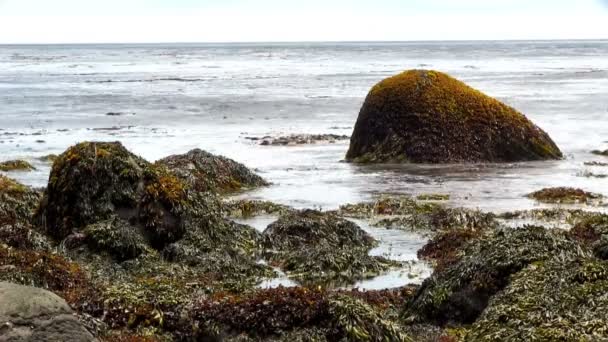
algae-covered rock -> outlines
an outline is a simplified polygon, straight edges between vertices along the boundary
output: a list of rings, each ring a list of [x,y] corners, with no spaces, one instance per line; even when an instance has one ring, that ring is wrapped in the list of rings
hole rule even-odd
[[[271,262],[280,267],[292,277],[307,283],[312,283],[329,281],[334,282],[349,282],[353,280],[374,275],[386,270],[395,264],[383,258],[369,256],[369,251],[377,244],[375,240],[353,222],[343,219],[331,213],[324,213],[312,210],[294,212],[281,216],[279,220],[269,225],[264,232],[264,244]]]
[[[590,203],[595,200],[600,200],[603,196],[600,194],[591,193],[580,189],[568,187],[559,187],[555,188],[546,188],[529,194],[528,197],[544,203],[560,203],[564,204],[579,203]]]
[[[489,305],[472,327],[465,341],[603,341],[608,339],[608,295],[608,262],[590,258],[582,258],[569,261],[562,258],[555,258],[546,261],[534,263],[514,276],[510,284],[492,299]]]
[[[95,337],[74,317],[73,312],[65,300],[50,292],[41,289],[13,284],[0,281],[0,341],[63,341],[86,342],[96,341]]]
[[[156,163],[165,166],[174,173],[191,188],[196,191],[208,192],[225,193],[248,188],[252,188],[269,185],[266,181],[242,164],[228,158],[214,155],[205,151],[199,149],[195,149],[183,155],[176,155],[165,158]]]
[[[37,206],[40,199],[40,193],[7,177],[0,175],[0,226],[7,224],[23,224],[31,222],[33,213]]]
[[[131,153],[118,142],[84,142],[70,148],[60,156],[53,165],[46,191],[37,216],[41,224],[50,235],[57,239],[62,239],[92,223],[109,219],[116,215],[134,224],[142,225],[156,243],[165,244],[178,239],[183,235],[183,215],[188,205],[186,201],[186,186],[166,169],[154,166],[143,159]]]
[[[383,316],[380,311],[362,301],[345,294],[334,294],[323,291],[303,288],[281,288],[268,290],[259,290],[249,294],[225,296],[201,300],[194,304],[193,317],[199,329],[197,333],[199,340],[219,341],[228,340],[233,336],[245,335],[259,341],[291,341],[284,335],[291,336],[296,332],[311,333],[322,341],[321,335],[329,341],[396,341],[411,341],[399,325]],[[303,339],[307,341],[316,341],[316,339]]]
[[[83,231],[87,244],[94,250],[107,252],[119,261],[129,260],[137,257],[143,253],[149,248],[143,234],[138,227],[133,226],[119,218],[115,217],[108,220],[97,222],[86,227]]]
[[[29,162],[22,160],[12,160],[8,161],[0,162],[0,171],[8,172],[11,171],[30,171],[35,170],[35,167],[30,164]]]
[[[353,162],[372,162],[376,163],[391,162],[433,163],[468,162],[504,162],[557,159],[562,157],[560,150],[546,133],[516,110],[492,98],[441,72],[422,70],[410,70],[382,81],[373,87],[367,97],[357,120],[346,159]]]
[[[405,316],[412,321],[423,321],[428,320],[443,324],[452,322],[459,323],[472,323],[486,307],[490,298],[509,284],[510,277],[532,263],[547,260],[557,255],[567,259],[572,259],[585,254],[576,242],[568,238],[567,232],[529,226],[517,229],[510,228],[497,230],[494,234],[480,239],[468,245],[457,262],[446,268],[437,271],[428,279],[423,284],[405,312]]]

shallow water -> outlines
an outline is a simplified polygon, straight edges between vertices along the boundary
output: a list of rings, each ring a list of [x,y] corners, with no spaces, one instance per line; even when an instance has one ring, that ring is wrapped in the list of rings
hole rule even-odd
[[[524,194],[549,186],[573,186],[608,195],[608,180],[588,175],[608,175],[608,167],[584,166],[585,161],[608,161],[606,157],[592,156],[591,150],[608,148],[608,41],[545,41],[541,42],[466,42],[307,44],[163,45],[0,46],[0,160],[21,158],[33,161],[38,171],[27,173],[11,173],[12,177],[34,186],[46,186],[50,165],[34,160],[39,156],[61,152],[74,143],[85,140],[123,141],[126,147],[150,160],[198,148],[225,155],[256,169],[274,185],[240,196],[269,200],[301,208],[334,209],[343,204],[368,200],[378,193],[406,194],[441,193],[451,195],[448,204],[498,212],[539,207]],[[350,135],[360,107],[368,90],[381,79],[409,68],[431,68],[450,73],[477,88],[519,109],[551,135],[567,157],[560,161],[504,164],[454,165],[391,165],[361,166],[342,163],[349,142],[303,146],[273,147],[256,145],[245,137],[299,133],[326,133]],[[413,236],[392,237],[394,244],[418,242]],[[385,285],[409,276],[402,273],[398,276],[387,275]]]
[[[374,193],[414,194],[432,192],[451,194],[450,205],[473,207],[499,211],[533,207],[534,203],[522,197],[526,193],[546,186],[571,185],[608,195],[608,181],[584,175],[586,170],[596,174],[608,174],[608,167],[584,167],[583,161],[607,159],[591,155],[590,150],[608,147],[608,41],[545,41],[541,42],[457,42],[312,44],[148,45],[0,46],[0,159],[29,158],[60,151],[81,140],[120,140],[129,148],[151,160],[197,147],[229,156],[257,169],[275,185],[247,195],[301,207],[335,208],[341,204],[369,199]],[[498,165],[396,166],[360,166],[340,163],[348,147],[345,141],[336,144],[294,147],[268,147],[254,145],[243,137],[295,133],[321,133],[350,134],[360,107],[369,88],[381,79],[405,69],[422,67],[445,71],[521,110],[550,134],[566,154],[564,161]],[[40,187],[46,183],[50,167],[39,164],[39,172],[13,175],[18,179]],[[107,116],[109,112],[125,114],[120,116]]]

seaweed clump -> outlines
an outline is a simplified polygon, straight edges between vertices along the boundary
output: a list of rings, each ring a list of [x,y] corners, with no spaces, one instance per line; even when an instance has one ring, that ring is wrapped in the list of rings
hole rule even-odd
[[[61,240],[74,232],[78,232],[88,225],[117,216],[135,225],[141,225],[146,229],[150,239],[163,244],[179,239],[184,232],[183,218],[188,208],[185,185],[169,172],[161,168],[155,167],[143,159],[131,153],[120,142],[84,142],[71,147],[58,158],[53,165],[47,189],[37,214],[38,220],[51,237]]]
[[[566,232],[555,230],[548,230],[542,227],[527,226],[523,228],[498,230],[492,235],[477,240],[466,247],[458,261],[444,269],[436,271],[431,277],[424,282],[404,313],[409,321],[429,320],[442,325],[448,323],[473,323],[479,315],[486,307],[490,298],[508,285],[510,277],[532,263],[544,261],[558,255],[566,259],[574,259],[585,254],[578,244],[567,236]]]
[[[492,299],[488,307],[473,325],[465,341],[497,341],[501,340],[518,341],[596,341],[608,339],[608,329],[606,325],[608,318],[608,262],[590,258],[582,258],[575,260],[567,260],[557,257],[549,260],[532,264],[512,278],[510,285]]]
[[[11,161],[0,162],[0,171],[8,172],[11,171],[30,171],[35,170],[35,167],[30,164],[29,162],[22,160],[9,160]]]
[[[301,288],[280,288],[268,290],[261,290],[240,296],[226,295],[200,301],[194,304],[193,316],[197,329],[195,333],[199,339],[213,341],[230,340],[230,337],[246,335],[244,341],[259,340],[293,341],[297,333],[303,341],[317,340],[322,341],[412,341],[398,324],[386,318],[381,312],[360,300],[344,294],[335,294],[320,290]],[[311,335],[317,338],[311,340]]]
[[[195,149],[185,154],[170,156],[159,161],[155,164],[165,166],[192,189],[201,192],[227,193],[247,188],[252,188],[269,185],[264,179],[257,175],[245,166],[229,158],[214,155],[205,151],[199,149]]]
[[[548,135],[518,111],[492,98],[441,72],[424,70],[409,70],[380,82],[371,89],[360,112],[352,137],[346,160],[353,162],[375,163],[396,162],[429,163],[477,162],[504,162],[557,159],[562,158],[562,153]]]
[[[307,283],[350,281],[368,276],[375,275],[390,268],[393,263],[383,258],[369,256],[369,251],[378,244],[375,240],[353,222],[341,218],[331,213],[324,213],[312,210],[304,210],[283,215],[279,220],[269,225],[264,232],[264,244],[270,261],[284,270],[292,277]]]
[[[544,203],[560,203],[564,204],[581,203],[589,203],[595,200],[601,199],[603,195],[587,192],[581,189],[566,187],[558,187],[556,188],[546,188],[529,194],[528,197]]]

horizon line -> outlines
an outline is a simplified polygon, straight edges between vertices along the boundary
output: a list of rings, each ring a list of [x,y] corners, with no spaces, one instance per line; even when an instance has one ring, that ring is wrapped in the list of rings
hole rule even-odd
[[[202,41],[196,42],[192,41],[152,42],[35,42],[13,43],[4,43],[0,42],[0,46],[40,46],[63,45],[173,45],[180,44],[193,45],[197,44],[204,45],[233,45],[256,44],[342,44],[346,43],[357,44],[418,43],[435,43],[439,42],[454,43],[481,42],[543,42],[566,41],[575,41],[579,42],[592,41],[608,41],[608,38],[553,38],[531,39],[431,39],[409,40],[329,40],[325,41],[321,40],[271,41]]]

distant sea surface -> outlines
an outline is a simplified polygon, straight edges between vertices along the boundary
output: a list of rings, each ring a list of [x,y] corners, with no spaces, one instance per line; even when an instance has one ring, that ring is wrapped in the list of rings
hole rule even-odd
[[[301,44],[225,44],[0,46],[0,160],[21,158],[33,161],[39,170],[31,173],[12,173],[12,177],[35,186],[45,186],[50,167],[34,158],[51,153],[60,153],[72,144],[85,140],[121,141],[131,150],[150,160],[198,148],[230,157],[258,170],[273,186],[242,195],[271,200],[299,207],[335,208],[342,204],[367,200],[379,193],[407,194],[436,193],[451,194],[449,205],[501,211],[536,207],[524,194],[549,186],[573,186],[608,195],[608,180],[597,177],[608,174],[608,167],[584,166],[584,162],[608,160],[591,154],[592,149],[608,149],[608,41],[542,41],[498,42],[321,43]],[[361,105],[369,89],[383,78],[411,68],[436,69],[450,74],[520,110],[552,136],[567,157],[562,161],[491,165],[404,165],[360,166],[342,163],[349,142],[291,147],[260,146],[245,138],[298,133],[326,133],[350,135]]]

